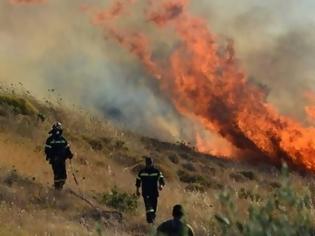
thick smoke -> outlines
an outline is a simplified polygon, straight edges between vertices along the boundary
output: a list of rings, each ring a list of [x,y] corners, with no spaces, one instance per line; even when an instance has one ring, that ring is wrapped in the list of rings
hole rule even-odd
[[[282,115],[267,100],[267,88],[252,79],[250,81],[236,60],[233,41],[229,40],[225,46],[217,43],[219,39],[209,29],[206,22],[200,17],[192,15],[185,0],[167,0],[159,2],[148,1],[148,7],[144,10],[145,19],[153,25],[161,35],[167,30],[171,30],[178,40],[177,45],[166,58],[154,58],[155,42],[150,39],[150,33],[144,28],[138,29],[133,27],[119,28],[113,20],[127,17],[128,13],[123,10],[129,8],[128,3],[123,4],[116,0],[111,8],[94,12],[93,23],[103,29],[104,33],[139,59],[147,70],[159,83],[161,89],[174,105],[179,113],[186,117],[190,118],[207,130],[216,132],[242,150],[249,150],[253,156],[259,156],[280,164],[283,159],[295,166],[314,171],[315,165],[313,158],[315,154],[315,143],[313,138],[315,134],[315,127],[307,128],[289,116]],[[197,130],[195,139],[200,139],[200,135]],[[208,140],[201,138],[203,142]]]
[[[54,89],[55,93],[69,102],[84,106],[97,108],[108,117],[118,121],[130,128],[141,133],[174,141],[182,135],[180,128],[181,119],[166,100],[158,96],[154,90],[154,84],[148,84],[147,75],[142,67],[135,59],[113,42],[104,42],[103,33],[91,26],[89,18],[82,10],[86,1],[71,0],[73,1],[55,0],[39,4],[35,1],[21,4],[13,4],[9,1],[0,1],[0,56],[0,80],[9,83],[21,82],[37,96],[48,97],[48,89]],[[100,1],[88,1],[89,4],[96,4]]]
[[[141,133],[165,139],[189,138],[190,130],[201,128],[192,126],[190,122],[178,115],[167,99],[161,96],[156,84],[148,79],[149,75],[135,58],[110,40],[103,41],[103,33],[90,25],[89,18],[82,10],[84,4],[100,7],[100,1],[94,0],[47,0],[37,4],[12,4],[8,1],[0,1],[0,54],[0,80],[12,82],[20,81],[38,96],[47,96],[47,90],[53,88],[63,97],[69,101],[98,108],[108,116],[125,124]],[[252,80],[267,87],[270,93],[269,100],[283,112],[293,114],[300,119],[304,119],[304,94],[306,90],[311,90],[314,83],[315,51],[312,46],[315,40],[314,33],[310,30],[315,21],[312,15],[310,3],[314,5],[310,0],[296,1],[260,1],[244,0],[236,2],[231,0],[202,0],[191,2],[190,7],[196,14],[208,19],[209,27],[222,37],[222,42],[227,37],[233,39],[240,62],[253,78]],[[161,57],[176,46],[167,33],[158,36],[148,25],[139,24],[137,17],[132,17],[129,22],[118,22],[122,25],[132,24],[149,32],[152,38],[161,38],[158,53],[154,57]],[[227,145],[222,140],[214,144]],[[204,133],[209,138],[213,138],[212,134]],[[135,11],[142,11],[139,6]]]
[[[12,4],[18,5],[23,4],[21,5],[26,4],[40,4],[45,2],[47,0],[10,0],[8,1]]]
[[[268,99],[281,111],[304,121],[305,117],[304,113],[305,99],[305,91],[315,89],[315,50],[314,46],[315,38],[315,18],[313,12],[315,6],[315,2],[310,0],[297,1],[291,0],[264,1],[252,0],[242,0],[237,2],[229,0],[216,1],[214,0],[205,0],[194,2],[193,7],[196,13],[202,15],[209,20],[209,25],[215,32],[233,39],[240,63],[254,80],[268,87],[270,93]]]

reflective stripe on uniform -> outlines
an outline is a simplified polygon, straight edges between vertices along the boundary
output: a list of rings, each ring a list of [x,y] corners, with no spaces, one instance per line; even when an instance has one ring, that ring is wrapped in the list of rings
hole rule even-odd
[[[152,176],[157,176],[160,174],[158,173],[150,173],[152,174],[146,173],[142,173],[140,174],[141,178],[143,176],[149,176],[154,177]]]
[[[52,147],[51,145],[47,145],[46,143],[45,147],[49,148],[53,148]]]
[[[152,212],[154,212],[154,209],[150,208],[152,209],[150,209],[146,211],[147,213]]]
[[[58,179],[53,181],[56,183],[61,182],[67,181],[66,180],[66,179]]]
[[[193,229],[192,226],[191,226],[188,224],[186,224],[187,227],[192,230]]]
[[[52,144],[56,144],[54,143],[59,144],[63,144],[61,143],[65,144],[67,142],[64,140],[57,141],[59,140],[53,140],[49,143]]]
[[[186,224],[186,225],[190,231],[194,234],[194,231],[192,227],[188,224]]]

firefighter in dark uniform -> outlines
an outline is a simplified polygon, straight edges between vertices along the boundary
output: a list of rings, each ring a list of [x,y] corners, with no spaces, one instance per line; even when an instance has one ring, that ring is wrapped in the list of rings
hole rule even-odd
[[[53,170],[54,176],[54,186],[57,191],[62,189],[67,177],[66,170],[66,159],[72,159],[73,155],[70,149],[69,145],[67,141],[62,134],[63,130],[61,122],[56,122],[49,133],[50,135],[46,142],[45,149],[46,159],[51,165]]]
[[[145,159],[146,167],[139,172],[136,181],[136,192],[139,197],[140,195],[140,187],[142,187],[142,194],[144,201],[146,212],[146,218],[148,223],[154,223],[154,222],[156,215],[157,205],[158,201],[159,191],[161,191],[165,185],[165,183],[163,175],[158,169],[153,166],[153,160],[149,157],[145,157]]]
[[[185,223],[183,219],[184,217],[184,211],[182,206],[180,205],[175,205],[173,208],[172,216],[173,214],[173,219],[167,221],[158,226],[157,231],[157,236],[194,236],[194,234],[193,229],[189,225]]]

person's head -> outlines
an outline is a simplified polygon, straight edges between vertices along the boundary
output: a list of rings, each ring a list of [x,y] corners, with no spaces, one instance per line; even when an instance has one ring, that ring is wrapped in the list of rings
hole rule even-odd
[[[61,123],[59,122],[55,122],[52,127],[51,131],[48,133],[55,135],[61,135],[63,131],[63,128]]]
[[[184,210],[182,206],[183,205],[176,204],[178,205],[176,205],[173,207],[172,216],[176,219],[181,219],[184,215]]]
[[[145,156],[144,159],[145,157],[145,163],[146,167],[152,167],[153,165],[153,159],[149,157]]]

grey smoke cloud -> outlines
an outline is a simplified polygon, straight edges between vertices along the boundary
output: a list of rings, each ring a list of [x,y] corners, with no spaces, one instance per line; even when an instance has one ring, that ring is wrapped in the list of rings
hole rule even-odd
[[[128,127],[141,133],[173,141],[181,135],[179,126],[180,120],[173,108],[167,101],[157,95],[146,73],[139,63],[128,53],[113,42],[104,39],[103,31],[91,25],[89,17],[80,10],[80,5],[86,3],[99,6],[99,1],[69,0],[71,1],[55,0],[44,4],[34,5],[12,5],[5,1],[0,1],[0,80],[8,82],[21,82],[37,96],[46,97],[48,89],[53,89],[69,102],[99,109],[110,118],[116,119]]]
[[[310,0],[297,1],[293,0],[260,1],[256,0],[242,0],[238,1],[224,0],[220,1],[210,0],[203,0],[193,4],[194,10],[205,17],[209,20],[209,25],[216,32],[222,35],[230,37],[234,40],[238,57],[242,66],[251,78],[267,86],[270,92],[268,99],[283,113],[288,114],[303,121],[305,117],[304,112],[305,99],[304,94],[306,90],[315,90],[315,15],[314,17],[315,2]]]
[[[104,40],[103,32],[96,27],[92,27],[87,16],[80,9],[81,4],[100,5],[99,0],[51,0],[44,4],[27,6],[12,6],[6,1],[0,1],[0,80],[10,82],[21,81],[37,95],[45,98],[48,89],[55,88],[66,100],[86,106],[91,106],[105,112],[110,117],[120,121],[130,128],[144,134],[170,140],[182,137],[189,138],[190,134],[188,127],[193,124],[179,116],[167,100],[160,95],[157,87],[134,57],[110,40]],[[314,85],[315,51],[313,47],[315,40],[314,26],[315,22],[311,9],[315,9],[315,5],[311,0],[293,1],[223,0],[200,0],[191,2],[191,8],[196,14],[204,17],[208,20],[210,28],[217,34],[219,39],[227,36],[234,39],[240,62],[252,78],[270,87],[270,100],[285,113],[293,114],[302,119],[303,92]],[[164,35],[160,45],[165,51],[169,51],[168,35]],[[139,28],[143,23],[137,25],[137,17],[131,22]],[[153,38],[159,36],[150,28]],[[103,1],[105,6],[109,1]]]

